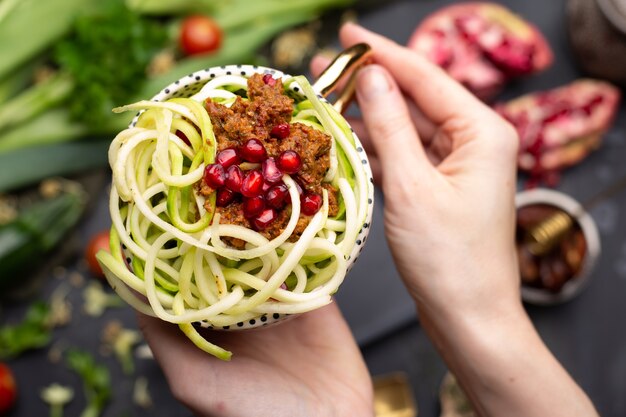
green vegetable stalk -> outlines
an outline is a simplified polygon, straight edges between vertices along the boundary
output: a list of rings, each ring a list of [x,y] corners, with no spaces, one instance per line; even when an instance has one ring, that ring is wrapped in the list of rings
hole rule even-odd
[[[49,200],[43,200],[23,210],[15,220],[0,227],[0,294],[16,287],[23,282],[24,275],[46,254],[56,247],[69,230],[79,221],[84,209],[84,199],[82,194],[78,192],[65,192]]]
[[[29,0],[9,1],[2,1],[3,9],[0,21],[0,78],[7,76],[21,65],[43,51],[52,43],[58,40],[69,31],[76,16],[92,9],[99,4],[100,0]]]
[[[69,368],[79,374],[83,382],[84,391],[87,401],[87,405],[79,417],[96,417],[100,416],[111,396],[111,384],[109,371],[104,365],[98,364],[90,353],[76,349],[72,349],[67,353],[66,360]]]
[[[4,172],[11,173],[11,175],[0,175],[0,193],[11,191],[21,187],[36,183],[46,178],[70,175],[85,171],[90,169],[101,168],[108,166],[108,148],[111,140],[90,140],[39,146],[20,149],[8,152],[0,152],[0,166]]]

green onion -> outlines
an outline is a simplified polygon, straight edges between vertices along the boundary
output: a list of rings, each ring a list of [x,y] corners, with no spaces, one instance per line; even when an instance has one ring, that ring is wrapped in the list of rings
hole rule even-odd
[[[19,150],[0,154],[0,165],[4,171],[12,175],[0,175],[0,192],[5,192],[36,183],[48,177],[68,175],[99,167],[104,167],[108,164],[107,150],[110,142],[104,139],[99,141],[77,142],[62,144],[57,144]]]

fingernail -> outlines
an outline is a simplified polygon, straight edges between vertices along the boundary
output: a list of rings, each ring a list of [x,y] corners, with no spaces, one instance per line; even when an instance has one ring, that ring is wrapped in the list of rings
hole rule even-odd
[[[359,98],[364,99],[369,101],[377,99],[391,91],[391,85],[388,76],[383,69],[375,65],[370,65],[360,70],[357,76],[357,91]]]

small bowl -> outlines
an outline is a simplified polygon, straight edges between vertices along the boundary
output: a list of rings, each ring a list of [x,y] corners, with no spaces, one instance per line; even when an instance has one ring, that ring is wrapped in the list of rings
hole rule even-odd
[[[601,245],[597,226],[589,213],[583,210],[581,204],[567,194],[549,189],[534,189],[521,192],[516,195],[516,206],[518,210],[524,207],[535,205],[551,206],[568,214],[574,218],[574,226],[580,228],[586,243],[586,249],[582,265],[578,273],[568,280],[559,291],[555,293],[545,289],[537,288],[522,284],[521,291],[522,299],[529,303],[539,305],[554,305],[568,301],[578,294],[588,283],[591,277],[591,273],[601,252]]]
[[[155,101],[165,101],[172,98],[185,98],[193,96],[209,81],[217,77],[231,75],[239,75],[245,77],[249,77],[256,73],[265,74],[270,74],[275,78],[283,78],[291,76],[275,69],[253,65],[229,65],[204,69],[183,77],[167,86],[150,100]],[[365,222],[357,236],[355,244],[347,260],[347,273],[349,272],[361,253],[368,236],[372,219],[374,196],[373,177],[367,156],[359,139],[356,134],[352,132],[357,152],[361,158],[365,171],[366,176],[370,186],[368,190],[368,204]],[[260,314],[244,322],[240,322],[230,326],[214,327],[205,321],[195,322],[194,325],[217,330],[242,330],[266,326],[298,315],[296,314],[284,314],[274,313],[272,314]],[[321,99],[326,101],[321,94],[327,93],[333,88],[327,86],[325,90],[317,84],[312,85],[320,95]],[[297,83],[293,83],[290,88],[290,94],[295,97],[301,96]],[[124,256],[127,262],[127,266],[131,271],[132,254],[123,248]],[[131,128],[135,125],[139,115],[137,115],[130,124]],[[324,79],[323,85],[331,78],[331,74]],[[347,94],[343,94],[343,98],[347,101]],[[338,57],[345,57],[345,53]]]

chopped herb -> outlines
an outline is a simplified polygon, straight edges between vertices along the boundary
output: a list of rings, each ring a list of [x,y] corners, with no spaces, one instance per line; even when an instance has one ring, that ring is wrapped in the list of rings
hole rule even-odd
[[[87,402],[87,406],[79,417],[99,417],[111,396],[111,384],[109,371],[106,366],[97,363],[94,358],[90,353],[76,349],[71,349],[67,354],[66,358],[69,368],[78,373],[82,379]]]
[[[36,302],[30,306],[22,322],[15,325],[7,325],[0,328],[0,357],[2,359],[15,357],[27,350],[42,348],[49,344],[51,337],[51,330],[48,322],[49,318],[50,308],[48,304],[44,302]]]
[[[76,20],[73,35],[58,44],[56,50],[56,60],[62,69],[70,74],[74,81],[74,89],[69,102],[70,111],[74,119],[96,126],[101,125],[109,118],[111,109],[129,101],[142,87],[141,80],[146,80],[146,71],[155,54],[163,48],[167,40],[167,27],[152,19],[144,17],[132,12],[120,1],[116,1],[100,13],[80,16]]]

